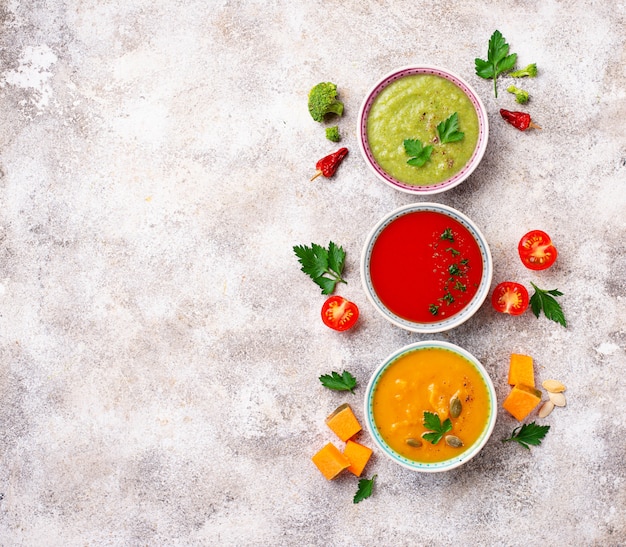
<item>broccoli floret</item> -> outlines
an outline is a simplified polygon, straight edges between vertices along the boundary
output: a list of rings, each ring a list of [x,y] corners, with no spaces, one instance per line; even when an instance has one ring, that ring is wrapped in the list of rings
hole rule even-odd
[[[528,77],[537,77],[537,67],[535,63],[531,63],[527,67],[509,73],[508,75],[515,78]]]
[[[527,91],[520,89],[513,85],[512,85],[507,88],[507,91],[515,95],[517,103],[522,104],[526,104],[529,99],[529,94]]]
[[[344,104],[336,99],[337,93],[337,88],[336,84],[329,82],[322,82],[313,87],[309,93],[308,102],[308,109],[313,119],[318,122],[322,122],[327,114],[333,113],[339,116],[343,114]]]
[[[338,126],[330,126],[332,127],[327,127],[325,130],[327,139],[333,142],[339,142],[340,140],[340,136]]]

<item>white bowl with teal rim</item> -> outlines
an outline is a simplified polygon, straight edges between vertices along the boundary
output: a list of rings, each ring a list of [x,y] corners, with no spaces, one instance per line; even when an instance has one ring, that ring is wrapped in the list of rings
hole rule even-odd
[[[429,340],[414,343],[406,346],[392,353],[379,365],[369,380],[366,391],[364,405],[364,415],[367,428],[379,450],[388,458],[394,462],[410,470],[427,473],[448,471],[456,468],[466,463],[479,453],[487,443],[493,431],[497,416],[497,396],[492,382],[487,371],[477,358],[464,349],[456,345],[442,341]],[[420,462],[405,456],[390,446],[383,436],[375,420],[374,405],[375,394],[382,377],[395,362],[402,357],[412,352],[417,352],[433,348],[446,350],[454,353],[470,363],[477,373],[477,377],[481,383],[481,391],[486,398],[487,412],[487,418],[475,441],[464,449],[458,456],[453,456],[443,461],[431,462]]]
[[[389,213],[379,220],[367,236],[362,250],[360,267],[362,284],[369,301],[380,314],[394,325],[413,332],[428,334],[443,332],[458,326],[472,317],[483,304],[489,292],[493,274],[493,263],[487,240],[474,222],[458,210],[443,204],[424,202],[404,205]],[[481,273],[479,278],[474,278],[468,290],[456,293],[453,288],[450,292],[455,294],[456,302],[451,303],[447,300],[441,300],[449,294],[428,295],[435,282],[425,273],[405,264],[398,266],[397,278],[394,277],[394,290],[400,291],[401,307],[407,306],[421,298],[431,298],[431,305],[437,307],[437,314],[423,317],[423,313],[413,313],[412,309],[401,310],[386,298],[384,289],[376,279],[377,253],[382,241],[381,234],[387,234],[387,230],[405,216],[424,212],[433,214],[452,227],[456,227],[464,233],[465,240],[471,244],[473,274]],[[407,242],[407,247],[402,247],[388,262],[390,268],[394,267],[395,262],[402,263],[412,256],[413,250],[409,245],[416,245],[428,231],[429,227],[413,229]],[[450,255],[454,252],[453,245],[443,240]],[[461,286],[466,281],[460,278]],[[441,260],[448,260],[452,257],[448,256]],[[464,261],[462,253],[459,258]]]
[[[464,79],[450,71],[436,66],[423,65],[403,67],[393,70],[378,81],[366,95],[359,110],[357,124],[357,136],[360,150],[365,162],[379,180],[400,191],[416,195],[428,195],[442,192],[455,187],[467,179],[476,169],[483,157],[487,146],[489,131],[487,112],[480,98],[474,90]],[[403,147],[404,139],[418,138],[420,134],[424,145],[432,144],[434,148],[431,158],[424,167],[406,167],[407,157]],[[457,111],[458,127],[465,135],[460,141],[439,146],[437,140],[436,125]],[[427,76],[427,80],[414,87],[415,76]]]

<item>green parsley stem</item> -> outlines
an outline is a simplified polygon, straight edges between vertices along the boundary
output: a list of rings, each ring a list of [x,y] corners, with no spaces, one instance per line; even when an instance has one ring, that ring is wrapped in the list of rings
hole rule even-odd
[[[333,271],[329,269],[325,269],[325,273],[329,275],[331,278],[337,282],[341,282],[347,284],[347,281],[343,279],[340,275]]]

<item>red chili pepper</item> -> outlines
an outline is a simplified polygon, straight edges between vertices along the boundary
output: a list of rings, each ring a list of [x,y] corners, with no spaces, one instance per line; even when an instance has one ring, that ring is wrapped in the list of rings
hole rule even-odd
[[[525,131],[529,128],[541,129],[540,126],[532,122],[529,114],[523,112],[515,111],[509,111],[504,109],[500,109],[500,113],[504,120],[515,127],[521,131]]]
[[[316,164],[316,174],[309,180],[313,180],[319,176],[322,175],[327,178],[333,176],[337,168],[348,152],[348,148],[341,148],[333,153],[320,159]]]

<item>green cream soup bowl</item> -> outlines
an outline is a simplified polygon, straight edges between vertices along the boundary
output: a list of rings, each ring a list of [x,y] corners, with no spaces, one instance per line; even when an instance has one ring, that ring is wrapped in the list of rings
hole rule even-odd
[[[483,103],[471,86],[460,77],[447,70],[432,66],[410,66],[394,70],[375,84],[365,98],[359,111],[357,126],[359,146],[366,163],[380,180],[400,191],[416,195],[436,194],[458,186],[472,174],[480,162],[486,150],[489,130],[487,114]]]

